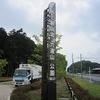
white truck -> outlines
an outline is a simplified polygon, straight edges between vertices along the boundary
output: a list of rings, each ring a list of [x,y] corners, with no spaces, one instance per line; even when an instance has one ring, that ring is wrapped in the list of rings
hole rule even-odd
[[[42,67],[38,65],[32,64],[19,64],[19,68],[15,69],[15,71],[13,77],[13,84],[16,86],[28,84],[33,82],[37,80],[40,80],[42,76],[41,75],[42,71]]]

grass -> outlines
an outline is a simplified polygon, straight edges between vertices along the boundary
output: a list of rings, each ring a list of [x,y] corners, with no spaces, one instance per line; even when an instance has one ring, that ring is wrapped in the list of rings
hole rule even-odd
[[[59,98],[70,98],[67,100],[71,100],[71,98],[69,92],[69,91],[66,84],[64,79],[59,79],[61,80],[57,80],[57,85],[56,83],[57,87],[57,100],[59,100]],[[38,90],[35,90],[27,92],[27,95],[29,95],[31,99],[29,100],[41,100],[41,89],[36,89]]]
[[[40,82],[35,82],[37,83],[33,83],[31,86],[31,84],[27,86],[28,85],[24,86],[21,86],[15,89],[12,94],[11,96],[11,100],[41,100],[41,82],[39,83]],[[68,89],[67,86],[66,82],[65,81],[63,77],[62,79],[58,80],[57,81],[57,85],[56,83],[57,87],[57,100],[59,100],[59,98],[68,98],[68,100],[72,100],[70,98],[70,94]]]
[[[37,90],[30,91],[26,94],[29,96],[30,96],[30,100],[41,100],[41,92],[40,94],[41,90],[39,89]]]
[[[23,85],[18,87],[14,89],[11,95],[11,96],[10,100],[41,100],[40,97],[41,99],[40,95],[40,91],[39,93],[41,86],[41,82],[39,81],[37,82],[35,82],[31,84],[27,85]]]
[[[71,99],[67,85],[64,79],[61,79],[57,81],[57,100],[59,100],[59,98],[70,98],[67,100],[71,100]]]
[[[87,90],[88,90],[91,95],[95,97],[99,97],[100,99],[100,84],[98,84],[91,82],[91,83],[88,81],[81,78],[75,77],[73,77],[71,76],[72,79],[82,87]]]

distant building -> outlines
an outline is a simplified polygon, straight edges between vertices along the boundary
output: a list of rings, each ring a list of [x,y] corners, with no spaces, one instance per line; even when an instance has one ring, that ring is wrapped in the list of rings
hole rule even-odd
[[[93,68],[95,69],[91,69],[91,73],[94,74],[100,74],[100,68]]]

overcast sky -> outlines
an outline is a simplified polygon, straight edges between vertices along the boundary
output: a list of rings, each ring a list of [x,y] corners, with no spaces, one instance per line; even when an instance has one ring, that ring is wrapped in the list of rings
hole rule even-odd
[[[56,31],[57,29],[56,33],[59,34],[63,35],[60,46],[63,48],[60,52],[61,53],[65,55],[66,55],[66,59],[68,60],[68,64],[69,66],[72,62],[72,52],[73,54],[74,62],[81,60],[79,58],[81,52],[83,61],[84,60],[88,60],[98,62],[100,63],[100,0],[52,0],[53,3],[54,1],[56,4]],[[12,30],[13,29],[18,29],[23,28],[23,31],[27,33],[27,36],[31,37],[35,34],[40,34],[42,33],[43,21],[43,12],[48,6],[48,5],[51,1],[51,0],[4,0],[0,0],[0,27],[2,27],[8,32]]]

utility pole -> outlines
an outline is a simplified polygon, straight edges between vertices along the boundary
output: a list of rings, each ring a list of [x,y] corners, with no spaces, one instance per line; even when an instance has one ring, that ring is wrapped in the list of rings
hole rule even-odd
[[[74,63],[73,54],[72,52],[72,65]],[[74,75],[74,65],[73,67],[73,77]]]
[[[74,63],[73,54],[72,52],[72,65]]]
[[[91,70],[89,66],[89,79],[91,83]]]
[[[81,68],[81,78],[82,76],[82,54],[80,54],[80,58]]]

